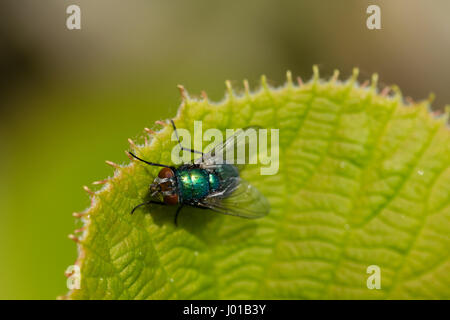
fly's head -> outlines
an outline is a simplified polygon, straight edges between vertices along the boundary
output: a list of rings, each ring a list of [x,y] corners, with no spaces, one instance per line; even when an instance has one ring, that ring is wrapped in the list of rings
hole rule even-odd
[[[170,168],[166,168],[161,169],[158,175],[150,186],[151,197],[155,197],[157,196],[163,198],[164,203],[171,205],[178,204],[178,197],[177,192],[175,175],[174,171]]]

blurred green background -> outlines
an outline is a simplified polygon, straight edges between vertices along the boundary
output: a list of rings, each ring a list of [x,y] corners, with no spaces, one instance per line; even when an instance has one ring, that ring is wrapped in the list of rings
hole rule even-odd
[[[418,0],[372,1],[356,0],[288,1],[145,1],[141,0],[119,1],[2,0],[0,5],[0,146],[3,155],[0,160],[0,299],[52,299],[66,292],[64,270],[76,259],[76,245],[66,237],[77,226],[71,214],[89,205],[88,197],[80,187],[105,178],[114,172],[103,161],[126,162],[127,138],[141,136],[143,127],[152,127],[155,120],[173,117],[180,101],[176,85],[183,84],[193,96],[205,89],[214,101],[223,98],[225,80],[229,79],[238,88],[242,88],[242,79],[247,78],[253,87],[257,86],[261,74],[265,73],[272,85],[284,84],[286,69],[309,80],[312,64],[319,64],[322,76],[330,76],[334,68],[339,68],[344,78],[350,75],[352,67],[357,66],[361,71],[360,80],[370,78],[371,73],[378,72],[382,83],[399,85],[405,96],[424,100],[431,91],[437,95],[433,108],[440,109],[450,101],[448,85],[450,78],[450,2],[446,0]],[[369,31],[366,27],[366,9],[369,4],[378,4],[381,8],[382,30]],[[81,7],[81,30],[68,31],[65,26],[66,9],[72,3]]]

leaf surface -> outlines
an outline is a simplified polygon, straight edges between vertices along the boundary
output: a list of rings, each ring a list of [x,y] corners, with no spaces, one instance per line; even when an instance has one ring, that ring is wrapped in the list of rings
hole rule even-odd
[[[203,131],[209,128],[241,128],[251,126],[279,129],[280,145],[279,172],[274,176],[261,176],[258,167],[246,169],[241,175],[258,188],[271,203],[271,213],[263,219],[251,220],[222,215],[207,210],[183,209],[176,228],[173,223],[175,207],[149,206],[130,215],[131,209],[145,199],[149,187],[159,170],[136,161],[118,167],[103,188],[92,194],[92,205],[83,214],[85,230],[78,239],[79,257],[76,263],[81,268],[81,289],[69,291],[67,298],[76,299],[390,299],[450,299],[450,136],[445,117],[437,118],[431,115],[428,101],[406,105],[398,91],[390,95],[382,95],[377,92],[375,75],[370,87],[359,86],[355,75],[345,83],[334,78],[328,81],[321,81],[316,68],[314,78],[306,84],[293,84],[289,73],[286,85],[280,89],[269,88],[263,77],[261,90],[252,93],[247,90],[241,95],[235,95],[229,85],[227,98],[218,104],[189,98],[186,93],[175,120],[178,127],[193,130],[194,120],[203,120]],[[171,141],[172,127],[166,126],[153,135],[150,143],[137,145],[135,152],[148,161],[171,164],[170,153],[176,142]],[[382,289],[367,289],[367,268],[372,265],[380,266]]]

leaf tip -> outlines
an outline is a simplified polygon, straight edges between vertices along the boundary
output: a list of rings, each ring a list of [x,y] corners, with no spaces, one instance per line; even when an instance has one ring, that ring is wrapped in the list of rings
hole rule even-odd
[[[205,100],[205,102],[209,100],[206,91],[202,90],[201,92],[201,96],[203,100],[204,102]]]
[[[130,145],[131,148],[136,149],[137,149],[137,147],[133,140],[129,138],[127,139],[129,140],[127,140]]]
[[[335,69],[331,78],[331,82],[333,83],[337,81],[339,77],[340,72],[338,71],[340,70]]]
[[[105,179],[101,180],[92,182],[93,185],[101,185],[105,184],[110,180],[108,179]]]
[[[405,96],[405,101],[410,105],[414,105],[415,103],[415,102],[412,98],[412,97],[407,96],[406,98]]]
[[[359,74],[359,69],[357,68],[353,68],[352,72],[352,76],[350,78],[349,85],[352,86],[354,85],[358,78]]]
[[[263,89],[267,91],[269,90],[267,82],[267,78],[266,75],[262,75],[261,78],[261,85]]]
[[[393,85],[392,84],[391,89],[394,93],[394,95],[395,99],[400,100],[404,99],[403,98],[403,97],[402,93],[400,89],[397,85]]]
[[[313,65],[313,79],[314,83],[317,83],[319,79],[320,76],[319,69],[318,65]]]
[[[159,125],[163,127],[169,126],[168,125],[166,122],[158,120],[159,121],[155,121],[155,124]]]
[[[287,84],[290,88],[291,87],[293,83],[292,78],[292,73],[289,69],[286,73],[286,76]]]
[[[107,160],[106,159],[105,163],[110,166],[116,169],[119,169],[120,167],[119,165],[111,161]]]
[[[378,78],[379,78],[377,73],[375,73],[372,75],[371,82],[371,89],[374,91],[376,91],[378,84]]]
[[[133,158],[130,153],[129,151],[125,150],[125,153],[129,160],[133,160]],[[146,146],[147,145],[147,141],[145,141]]]
[[[245,93],[248,96],[250,96],[250,90],[249,83],[247,79],[244,79],[243,82]]]
[[[392,89],[388,86],[384,87],[381,91],[380,94],[382,97],[386,97],[389,93],[391,90]]]
[[[72,216],[76,218],[81,218],[85,216],[85,214],[76,212],[74,212],[73,211]]]
[[[145,129],[144,127],[144,131],[150,135],[151,136],[155,135],[156,132],[146,127]]]
[[[188,99],[188,96],[186,91],[183,85],[177,85],[177,87],[179,90],[182,100],[185,101]]]
[[[436,97],[434,93],[432,92],[431,92],[428,97],[427,100],[430,105],[434,102]]]
[[[95,194],[94,190],[93,192],[89,187],[85,186],[83,186],[84,191],[86,191],[90,196],[94,196]]]
[[[369,80],[365,80],[360,86],[360,88],[366,88],[369,84],[370,83]]]
[[[74,230],[74,233],[81,233],[85,231],[87,226],[85,225],[82,227]]]
[[[232,85],[230,80],[226,80],[225,83],[227,91],[229,98],[233,98],[234,97]]]
[[[444,110],[439,110],[431,111],[436,120],[446,125],[448,125],[449,117],[450,119],[450,105],[445,105],[443,109]],[[429,109],[430,110],[431,110],[430,106]]]
[[[68,237],[69,239],[77,243],[81,242],[80,241],[80,239],[76,236],[72,234],[69,234]]]

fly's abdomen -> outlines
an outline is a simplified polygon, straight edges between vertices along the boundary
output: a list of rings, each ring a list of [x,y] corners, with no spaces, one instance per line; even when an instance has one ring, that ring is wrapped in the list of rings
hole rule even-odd
[[[239,173],[238,169],[234,166],[229,164],[223,164],[216,169],[216,172],[218,176],[222,181],[228,179],[228,178],[232,178],[239,177]]]
[[[201,199],[205,197],[209,194],[211,189],[210,186],[210,174],[206,170],[195,168],[197,169],[190,169],[180,170],[177,172],[178,180],[178,185],[179,193],[181,197],[182,201],[196,200]],[[214,179],[212,179],[214,184],[216,183]]]
[[[209,173],[209,181],[210,191],[213,192],[219,189],[220,185],[220,179],[217,175],[213,173]]]

